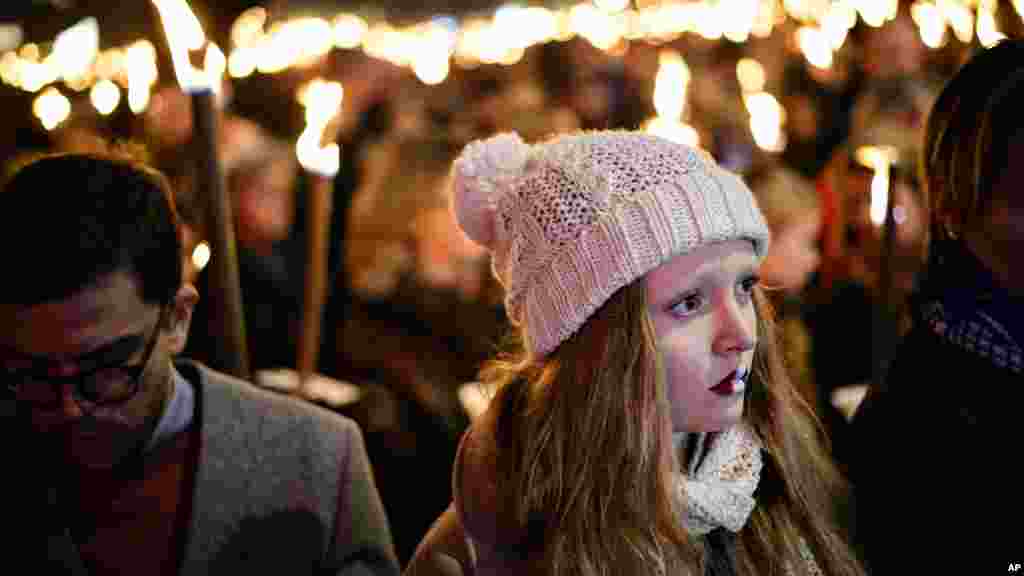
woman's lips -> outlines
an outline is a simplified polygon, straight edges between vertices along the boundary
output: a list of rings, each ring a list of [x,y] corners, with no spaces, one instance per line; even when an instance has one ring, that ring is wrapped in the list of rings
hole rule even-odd
[[[710,389],[712,392],[721,396],[730,396],[742,393],[745,388],[747,372],[741,368],[730,373],[720,382]]]

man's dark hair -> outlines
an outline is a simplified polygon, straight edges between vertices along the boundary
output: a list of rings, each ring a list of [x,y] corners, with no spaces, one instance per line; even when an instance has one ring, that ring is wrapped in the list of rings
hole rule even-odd
[[[172,192],[165,177],[136,157],[129,148],[99,152],[50,154],[36,158],[17,168],[0,186],[0,243],[4,248],[5,281],[0,284],[0,302],[28,306],[64,299],[92,285],[104,276],[120,271],[130,272],[139,281],[143,302],[163,305],[172,300],[182,281],[181,243]]]
[[[1003,173],[1016,159],[1012,157],[1010,144],[1020,139],[1024,127],[1018,107],[1024,94],[1024,39],[1004,39],[993,46],[979,51],[946,83],[932,107],[925,128],[924,142],[919,165],[921,180],[926,185],[930,206],[933,229],[941,231],[947,218],[952,218],[947,231],[959,237],[969,227],[984,226],[983,217],[996,199],[996,195],[1017,192],[1014,186],[997,186]]]

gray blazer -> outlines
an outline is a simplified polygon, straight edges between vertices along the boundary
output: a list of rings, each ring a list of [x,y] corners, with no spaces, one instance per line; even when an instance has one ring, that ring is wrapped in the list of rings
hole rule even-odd
[[[190,361],[177,361],[174,366],[197,388],[197,416],[201,440],[189,531],[181,573],[188,576],[212,574],[271,574],[398,575],[399,570],[386,517],[372,475],[360,430],[353,421],[302,401],[272,393]],[[50,561],[62,558],[70,573],[84,573],[70,540],[63,534],[55,534],[49,543]]]

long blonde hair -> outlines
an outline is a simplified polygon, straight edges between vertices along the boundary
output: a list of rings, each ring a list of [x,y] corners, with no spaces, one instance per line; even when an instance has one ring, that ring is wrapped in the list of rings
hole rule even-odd
[[[618,291],[571,337],[543,361],[534,361],[522,351],[488,365],[482,379],[501,384],[494,402],[503,406],[497,420],[498,487],[515,509],[516,521],[530,533],[528,547],[542,559],[530,572],[554,576],[676,574],[696,556],[677,520],[678,512],[672,490],[671,428],[667,396],[658,381],[653,329],[646,317],[645,289],[640,281]]]
[[[849,487],[832,460],[824,430],[810,406],[793,385],[783,362],[772,308],[762,290],[756,289],[753,297],[758,318],[758,341],[744,418],[751,424],[764,445],[765,460],[757,493],[757,506],[739,538],[740,545],[737,556],[740,574],[783,574],[787,563],[795,574],[802,574],[806,565],[801,559],[801,546],[805,543],[823,573],[830,576],[863,574],[863,569],[849,545],[848,536],[838,522],[835,504],[847,495]]]
[[[673,478],[678,465],[672,452],[670,411],[659,364],[653,325],[648,317],[645,285],[641,278],[614,294],[578,331],[545,359],[534,360],[518,341],[516,351],[489,363],[480,374],[484,382],[497,385],[495,441],[499,500],[510,504],[517,524],[528,535],[524,557],[534,558],[531,573],[560,576],[703,574],[704,558],[701,545],[687,536],[679,520],[680,506]],[[759,341],[746,416],[765,444],[767,454],[755,512],[738,540],[737,569],[744,574],[781,573],[785,563],[801,574],[799,541],[804,540],[827,576],[862,574],[862,570],[835,525],[832,501],[847,489],[828,455],[810,409],[790,384],[774,341],[774,325],[768,300],[757,290],[755,300],[759,318]]]

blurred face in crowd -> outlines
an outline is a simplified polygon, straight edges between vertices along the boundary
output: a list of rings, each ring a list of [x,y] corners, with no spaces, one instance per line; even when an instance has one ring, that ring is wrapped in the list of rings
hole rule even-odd
[[[230,180],[237,196],[237,216],[239,241],[248,247],[259,250],[287,238],[292,226],[294,217],[293,194],[295,167],[288,157],[267,157],[262,163],[240,167]]]
[[[817,136],[819,128],[818,112],[816,103],[807,94],[793,94],[784,98],[787,123],[787,127],[797,140],[803,141],[812,140]]]
[[[144,116],[145,121],[144,125],[147,132],[160,146],[169,148],[186,145],[192,134],[192,124],[191,101],[185,93],[175,87],[166,87],[153,94]]]
[[[6,384],[16,386],[15,398],[27,411],[32,428],[64,463],[92,469],[107,469],[138,453],[148,440],[172,388],[169,356],[182,350],[197,292],[190,286],[183,286],[166,307],[143,301],[135,275],[116,271],[65,299],[24,307],[8,304],[0,305],[0,326],[15,327],[0,331],[0,367]]]
[[[868,242],[867,237],[881,237],[882,227],[871,220],[872,186],[873,174],[869,169],[860,168],[853,172],[847,182],[847,213],[848,223],[854,230],[860,240]],[[921,217],[923,213],[923,206],[914,196],[908,184],[900,180],[893,185],[894,218],[896,222],[896,240],[898,245],[909,245],[921,238],[925,227]]]
[[[459,228],[453,212],[445,206],[426,209],[416,216],[413,226],[417,245],[417,259],[416,263],[418,276],[426,285],[443,289],[453,289],[466,300],[472,300],[478,296],[484,284],[484,276],[488,270],[484,265],[486,252],[484,248],[470,240]]]
[[[670,401],[674,432],[701,432],[722,430],[738,422],[742,417],[745,387],[749,378],[757,336],[757,319],[751,294],[757,282],[757,261],[751,243],[743,239],[703,246],[689,253],[677,256],[646,275],[648,312],[654,326],[657,348],[662,360],[668,397]]]
[[[247,247],[260,251],[288,236],[294,219],[293,192],[297,169],[291,149],[275,141],[267,132],[251,121],[235,117],[228,117],[223,123],[220,146],[221,161],[228,175],[227,182],[236,199],[236,217],[239,241]]]
[[[864,65],[868,72],[877,77],[886,78],[917,73],[921,68],[925,55],[925,49],[913,20],[908,15],[902,13],[879,28],[869,27],[866,34],[864,50]]]
[[[760,269],[762,279],[766,286],[777,288],[793,293],[798,292],[804,288],[820,265],[820,255],[818,245],[818,238],[821,227],[821,217],[819,212],[815,211],[794,218],[773,230],[772,242]]]
[[[866,169],[854,169],[846,182],[846,202],[847,252],[854,276],[862,276],[869,279],[878,274],[884,239],[884,226],[871,220],[872,172]],[[908,182],[898,179],[892,187],[892,197],[895,226],[893,258],[895,280],[901,288],[910,288],[913,278],[923,259],[923,248],[926,237],[928,218],[926,209],[919,195]]]

